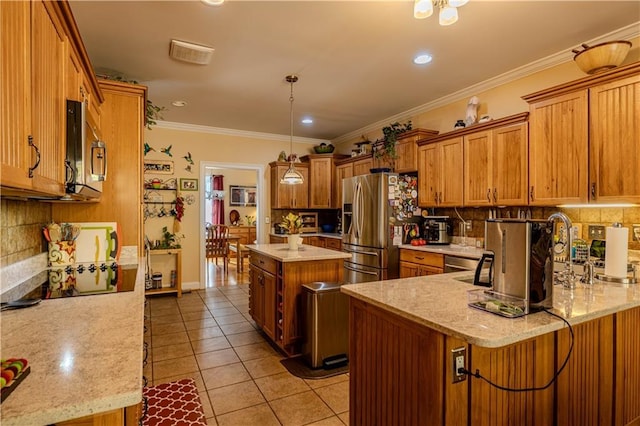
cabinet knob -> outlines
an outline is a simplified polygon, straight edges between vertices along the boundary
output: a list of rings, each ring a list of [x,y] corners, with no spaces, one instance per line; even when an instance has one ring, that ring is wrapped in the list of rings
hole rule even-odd
[[[534,186],[531,186],[530,189],[530,201],[534,201]]]
[[[491,199],[490,197],[491,193],[491,189],[489,187],[487,190],[487,199],[489,203],[491,203]]]
[[[596,200],[596,184],[594,181],[591,185],[591,198],[592,200]]]
[[[497,188],[494,188],[493,192],[493,196],[494,202],[498,203],[497,202]]]

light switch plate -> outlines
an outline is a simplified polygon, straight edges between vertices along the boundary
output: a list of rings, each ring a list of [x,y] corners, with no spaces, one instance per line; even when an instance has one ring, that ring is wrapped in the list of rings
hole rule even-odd
[[[633,224],[632,227],[632,240],[638,242],[640,242],[640,224]]]
[[[606,238],[605,231],[605,226],[603,225],[589,225],[588,227],[589,239],[595,239],[602,240]]]

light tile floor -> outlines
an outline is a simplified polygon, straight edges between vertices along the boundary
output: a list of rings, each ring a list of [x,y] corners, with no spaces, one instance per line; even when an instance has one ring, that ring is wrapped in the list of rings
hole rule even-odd
[[[265,341],[265,337],[257,330],[248,312],[248,283],[237,284],[235,279],[219,278],[212,283],[219,286],[184,294],[180,300],[174,296],[150,297],[147,307],[145,340],[149,345],[148,362],[143,373],[153,385],[188,377],[195,379],[209,425],[267,426],[272,425],[348,425],[349,393],[349,374],[316,380],[303,380],[289,373],[279,362],[284,357]],[[229,274],[235,278],[235,267],[231,264]],[[238,281],[246,280],[246,272],[238,276]]]

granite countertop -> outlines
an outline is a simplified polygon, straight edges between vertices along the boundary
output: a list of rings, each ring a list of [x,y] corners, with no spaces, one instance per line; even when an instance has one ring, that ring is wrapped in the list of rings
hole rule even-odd
[[[342,291],[350,296],[378,307],[425,326],[481,347],[501,347],[554,331],[566,327],[562,321],[544,312],[540,312],[513,319],[504,318],[494,314],[468,307],[468,290],[480,288],[460,281],[454,278],[469,278],[473,275],[466,271],[453,273],[366,283],[345,285],[341,287]],[[578,289],[568,291],[561,286],[554,286],[553,305],[553,312],[564,317],[573,325],[632,308],[640,306],[640,285],[615,285],[598,282],[589,288],[578,283]]]
[[[403,249],[409,249],[419,251],[423,251],[455,256],[460,257],[475,259],[479,260],[484,252],[484,248],[478,248],[470,246],[462,246],[453,244],[445,245],[435,245],[413,246],[409,244],[398,246]]]
[[[256,244],[245,246],[253,251],[275,259],[282,262],[312,261],[317,260],[346,259],[351,257],[349,253],[307,245],[302,245],[298,251],[290,251],[287,244]]]
[[[139,403],[142,397],[144,286],[144,260],[139,258],[135,290],[131,292],[46,300],[33,307],[3,312],[0,318],[2,343],[1,358],[18,357],[27,359],[31,368],[30,373],[1,406],[3,426],[18,425],[44,425],[129,406]]]
[[[342,239],[342,234],[338,233],[326,233],[323,232],[319,233],[303,233],[301,234],[303,238],[306,237],[320,236],[323,237],[337,239]],[[272,232],[271,231],[270,236],[281,237],[287,237],[287,234],[279,234]]]

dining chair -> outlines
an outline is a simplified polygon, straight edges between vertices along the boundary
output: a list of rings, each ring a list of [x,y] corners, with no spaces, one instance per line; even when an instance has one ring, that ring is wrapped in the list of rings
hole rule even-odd
[[[210,259],[215,259],[217,267],[218,263],[218,258],[223,258],[223,265],[225,273],[228,273],[229,253],[229,243],[228,239],[229,233],[229,228],[225,225],[213,225],[207,228],[206,249],[206,257],[207,261]]]

